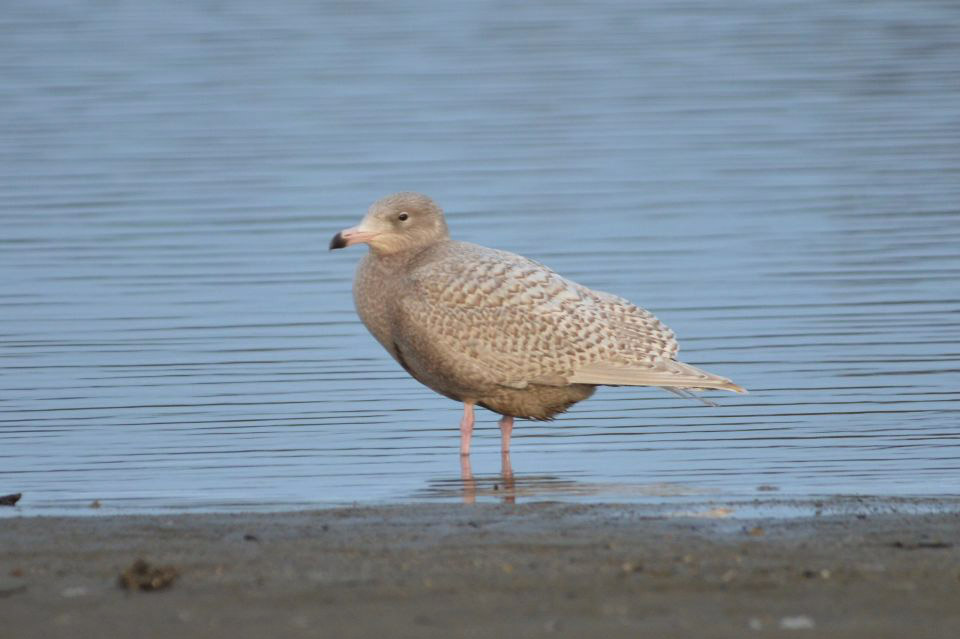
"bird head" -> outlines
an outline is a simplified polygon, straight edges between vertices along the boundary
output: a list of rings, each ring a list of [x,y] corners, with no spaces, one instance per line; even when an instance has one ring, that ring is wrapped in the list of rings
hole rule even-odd
[[[331,250],[362,243],[368,244],[374,253],[386,255],[423,247],[448,238],[449,234],[442,209],[430,198],[419,193],[403,192],[384,197],[373,204],[359,225],[341,231],[335,235],[330,244]]]

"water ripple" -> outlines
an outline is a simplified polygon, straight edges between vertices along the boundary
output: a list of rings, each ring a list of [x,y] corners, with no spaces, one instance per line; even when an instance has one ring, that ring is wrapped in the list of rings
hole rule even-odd
[[[108,511],[287,508],[402,499],[489,500],[684,500],[720,495],[752,497],[762,485],[788,496],[846,493],[933,495],[960,493],[960,367],[960,208],[960,127],[956,121],[959,24],[957,7],[939,2],[807,2],[759,11],[752,0],[726,3],[722,10],[687,2],[573,4],[519,5],[372,2],[362,7],[309,3],[196,3],[159,9],[137,2],[94,14],[80,0],[53,0],[9,8],[0,18],[0,222],[0,493],[24,492],[18,512],[79,512],[96,498]],[[368,336],[353,313],[349,282],[360,251],[327,254],[329,236],[356,221],[370,201],[387,192],[414,188],[443,202],[457,237],[532,256],[586,285],[618,293],[651,309],[678,332],[685,359],[733,378],[752,390],[747,397],[719,396],[716,410],[688,404],[653,389],[603,389],[554,423],[519,423],[512,466],[500,460],[493,416],[482,414],[469,473],[457,457],[459,407],[411,381]]]

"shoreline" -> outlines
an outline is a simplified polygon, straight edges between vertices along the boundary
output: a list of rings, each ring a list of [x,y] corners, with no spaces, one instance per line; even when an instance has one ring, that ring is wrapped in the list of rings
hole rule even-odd
[[[301,504],[222,503],[207,506],[189,505],[160,507],[117,507],[106,501],[95,500],[79,505],[64,506],[36,505],[27,500],[12,507],[0,507],[0,521],[35,518],[62,519],[165,517],[197,517],[227,515],[256,517],[370,509],[389,511],[394,509],[446,507],[531,506],[551,505],[577,507],[628,509],[659,517],[703,517],[739,519],[786,519],[855,514],[896,514],[907,515],[960,513],[960,495],[894,495],[844,494],[791,496],[772,491],[748,495],[712,494],[701,492],[684,493],[672,486],[593,485],[579,492],[549,491],[519,484],[513,485],[491,480],[480,486],[449,488],[444,492],[436,491],[433,497],[406,501],[340,502]],[[617,501],[617,496],[629,496],[631,500]]]
[[[6,517],[0,520],[0,616],[17,637],[139,636],[144,637],[283,637],[584,636],[598,631],[613,637],[634,637],[647,631],[660,636],[735,636],[805,630],[848,637],[948,637],[960,624],[960,499],[842,498],[826,501],[820,515],[785,517],[730,516],[715,501],[713,509],[667,513],[663,505],[542,503],[465,505],[453,503],[347,507],[295,512]],[[117,582],[141,558],[171,578],[156,591],[124,590]],[[924,512],[906,512],[922,503]]]

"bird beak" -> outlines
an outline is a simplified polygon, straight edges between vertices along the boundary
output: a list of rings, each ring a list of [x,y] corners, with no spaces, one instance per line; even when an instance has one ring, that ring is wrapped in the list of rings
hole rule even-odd
[[[336,234],[331,241],[329,248],[331,250],[344,248],[354,244],[362,243],[366,243],[378,235],[377,233],[360,230],[358,226],[343,230]]]

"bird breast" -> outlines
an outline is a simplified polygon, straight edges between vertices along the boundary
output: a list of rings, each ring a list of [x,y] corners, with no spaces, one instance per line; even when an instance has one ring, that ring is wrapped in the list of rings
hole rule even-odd
[[[353,291],[355,307],[362,321],[372,335],[395,359],[400,360],[394,345],[393,326],[390,316],[391,291],[395,290],[396,270],[392,269],[389,260],[379,259],[369,252],[358,265],[354,281]]]

